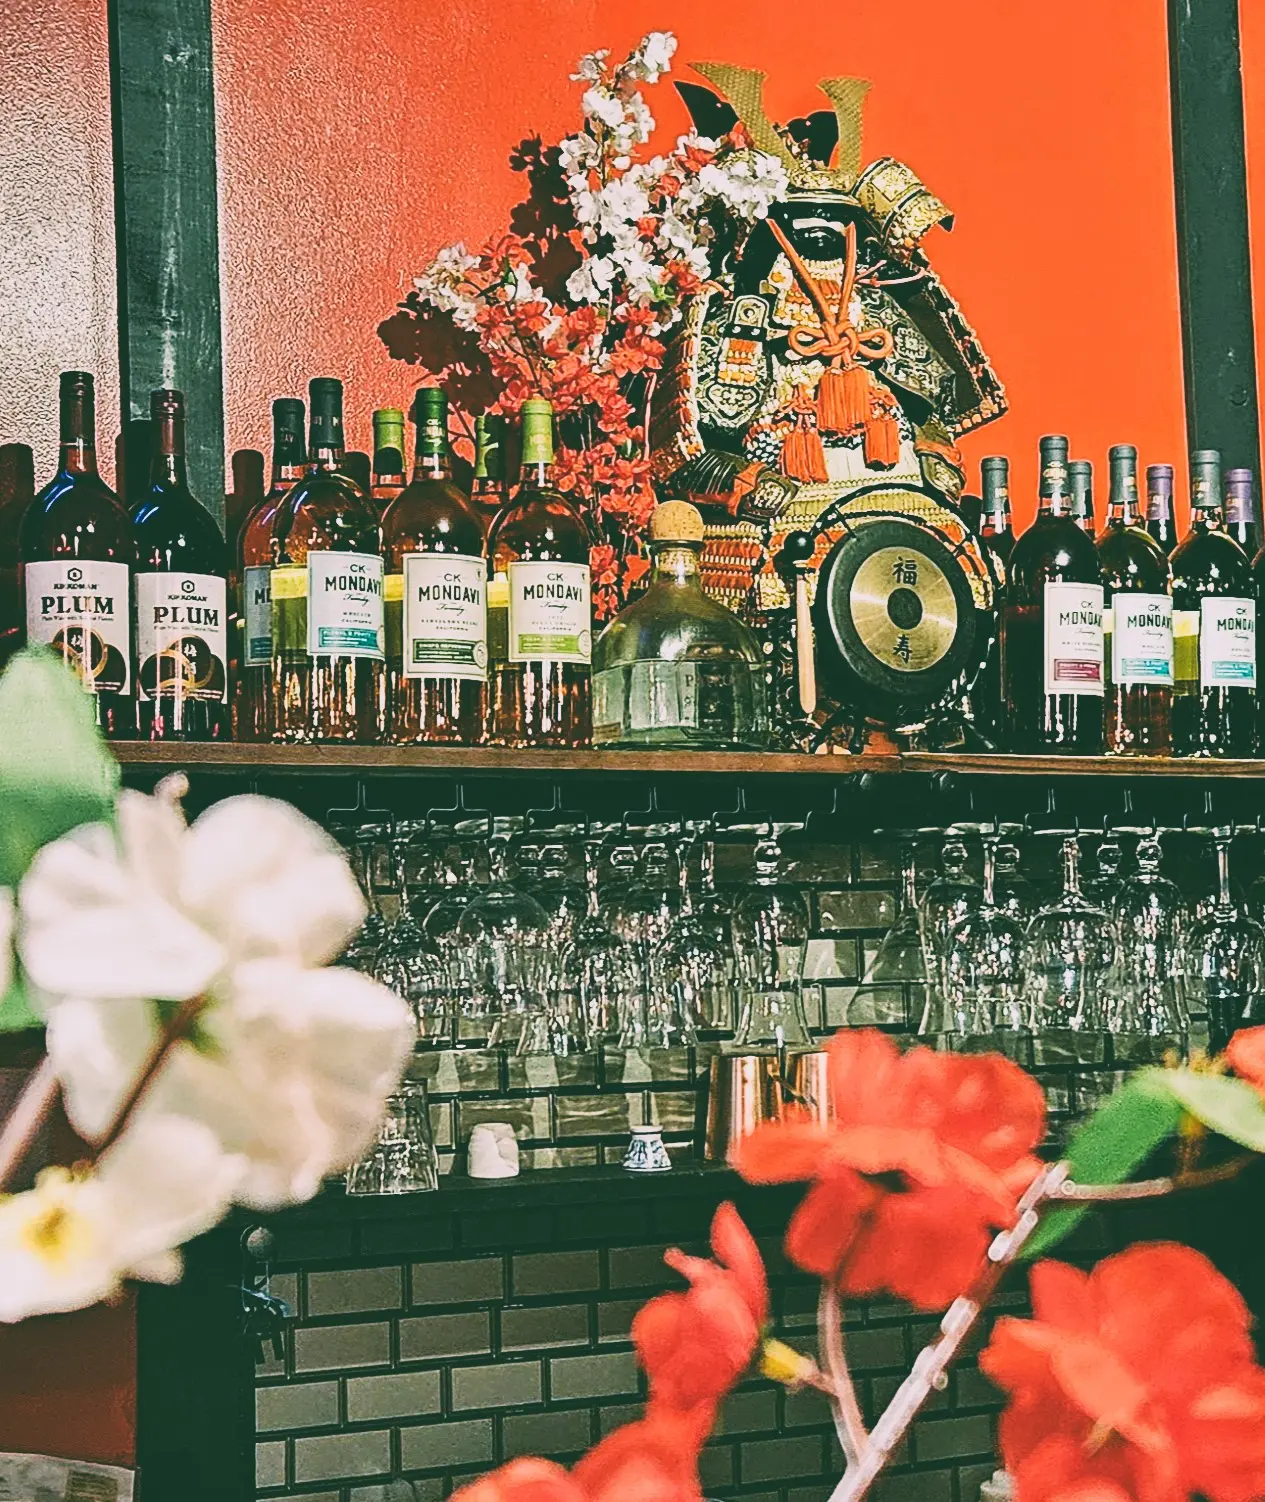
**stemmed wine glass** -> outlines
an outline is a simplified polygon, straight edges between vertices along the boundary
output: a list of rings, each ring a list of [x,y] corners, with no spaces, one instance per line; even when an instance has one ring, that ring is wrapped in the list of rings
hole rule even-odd
[[[945,964],[949,934],[954,925],[979,906],[982,896],[980,887],[967,872],[968,849],[959,837],[950,835],[943,844],[940,874],[928,885],[919,905],[919,912],[928,990],[919,1029],[920,1033],[937,1033],[949,1030],[946,1012],[946,979]]]
[[[392,833],[389,844],[393,882],[397,895],[397,913],[376,953],[373,970],[374,978],[387,985],[412,1006],[417,1024],[419,1041],[429,1046],[442,1046],[450,1042],[451,1020],[444,1015],[441,959],[428,942],[414,909],[408,876],[409,853],[417,830],[411,822],[398,821]]]
[[[1023,963],[1030,1009],[1027,1020],[1036,1032],[1101,1034],[1106,1024],[1104,993],[1115,946],[1110,915],[1084,898],[1078,877],[1079,846],[1076,837],[1067,837],[1062,843],[1063,889],[1059,901],[1035,914],[1027,930]]]
[[[489,841],[490,881],[465,908],[457,922],[456,941],[469,988],[471,1012],[489,1019],[489,1046],[512,1040],[520,1052],[542,1051],[540,1023],[545,1006],[548,917],[537,901],[511,883],[507,875],[508,840],[498,835]]]
[[[584,915],[574,924],[570,941],[563,953],[560,968],[591,1047],[620,1038],[626,1016],[644,1017],[635,958],[629,946],[612,930],[600,904],[599,882],[600,842],[592,839],[585,844],[585,871],[586,905]]]
[[[734,909],[734,944],[739,976],[739,1020],[733,1049],[805,1047],[811,1042],[803,1002],[802,980],[810,919],[804,897],[796,887],[780,881],[780,848],[775,838],[761,839],[755,851],[755,881]]]
[[[1012,840],[1001,840],[996,849],[995,892],[997,905],[1023,927],[1040,907],[1035,886],[1022,871],[1020,849]]]
[[[1157,836],[1140,839],[1136,851],[1137,871],[1120,884],[1111,908],[1119,947],[1109,987],[1108,1025],[1114,1037],[1117,1059],[1134,1056],[1134,1037],[1147,1040],[1141,1051],[1152,1062],[1156,1044],[1184,1051],[1188,1020],[1184,990],[1183,957],[1187,913],[1180,889],[1159,871],[1163,853]]]
[[[1218,889],[1214,904],[1192,925],[1186,947],[1186,979],[1192,1015],[1202,1013],[1206,1020],[1209,1047],[1216,1053],[1225,1047],[1232,1033],[1245,1020],[1255,1021],[1265,1016],[1265,930],[1234,903],[1230,888],[1229,849],[1234,831],[1221,827],[1213,835],[1217,861]]]
[[[925,1019],[928,995],[927,973],[916,887],[916,847],[910,843],[902,851],[902,876],[898,909],[891,926],[876,951],[849,1005],[847,1019],[849,1026],[873,1026],[903,1032],[910,1026],[910,1018]]]
[[[946,961],[946,999],[950,1033],[964,1037],[991,1035],[998,1031],[1017,1034],[1025,1030],[1023,953],[1025,941],[1024,927],[998,904],[996,892],[997,835],[983,836],[984,855],[982,901],[978,909],[964,915],[948,933]]]
[[[655,955],[656,982],[648,1011],[648,1026],[653,1042],[664,1045],[694,1042],[699,1028],[730,1030],[733,1026],[733,999],[729,979],[730,950],[718,936],[716,925],[695,914],[688,882],[689,862],[683,857],[679,863],[679,889],[678,910]]]
[[[375,878],[376,859],[381,843],[390,830],[382,823],[364,823],[355,827],[348,838],[353,858],[353,868],[366,901],[367,909],[365,920],[343,954],[342,963],[367,973],[373,973],[375,958],[387,934],[388,925],[379,901]]]
[[[1120,874],[1124,853],[1118,838],[1113,834],[1106,834],[1099,845],[1096,854],[1096,873],[1082,883],[1085,900],[1107,912],[1111,912],[1122,882]]]

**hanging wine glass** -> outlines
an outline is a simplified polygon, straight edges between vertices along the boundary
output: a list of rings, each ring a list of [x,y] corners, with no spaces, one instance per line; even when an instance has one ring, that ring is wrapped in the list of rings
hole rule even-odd
[[[389,832],[388,826],[380,823],[365,823],[357,826],[349,835],[354,870],[366,902],[367,910],[365,920],[343,954],[342,963],[372,975],[376,955],[386,937],[388,926],[380,905],[375,877],[378,853]]]
[[[462,1043],[461,1032],[462,1021],[471,1017],[469,974],[461,960],[458,927],[462,915],[479,890],[475,880],[475,857],[472,847],[457,846],[450,869],[453,879],[426,913],[421,926],[427,941],[439,956],[443,988],[449,1000],[454,1017],[458,1043]]]
[[[804,962],[810,923],[806,901],[798,889],[780,881],[780,847],[774,838],[762,839],[756,847],[754,883],[735,906],[733,924],[734,944],[739,976],[739,1022],[733,1046],[736,1051],[807,1046],[810,1040],[802,993]]]
[[[1110,985],[1107,1023],[1113,1035],[1117,1061],[1133,1063],[1158,1063],[1170,1048],[1185,1053],[1188,1021],[1183,970],[1184,940],[1188,919],[1180,889],[1160,872],[1162,852],[1158,837],[1142,838],[1136,850],[1137,871],[1120,883],[1112,908],[1118,947]]]
[[[969,875],[967,868],[969,856],[967,847],[958,836],[950,835],[943,845],[940,874],[927,886],[918,908],[928,988],[918,1031],[923,1034],[937,1034],[951,1030],[946,1009],[946,962],[949,934],[954,925],[979,906],[982,896],[981,888]]]
[[[733,1027],[733,996],[729,981],[730,950],[718,933],[715,924],[695,915],[688,881],[689,861],[683,858],[679,863],[678,911],[655,954],[655,981],[646,1019],[651,1040],[661,1046],[695,1042],[699,1028],[730,1031]]]
[[[508,841],[500,835],[489,841],[490,880],[467,906],[457,922],[457,942],[469,989],[471,1012],[489,1020],[489,1046],[511,1041],[522,1051],[536,1051],[541,1034],[531,1021],[544,1011],[548,918],[538,903],[511,883],[507,875]]]
[[[618,1040],[624,1030],[625,1017],[642,1018],[642,1032],[636,1042],[644,1042],[644,1005],[636,963],[630,947],[612,930],[600,904],[599,881],[600,841],[592,840],[585,845],[586,909],[576,924],[560,965],[567,987],[575,1000],[590,1047]]]
[[[1099,845],[1096,854],[1096,873],[1083,882],[1082,890],[1087,901],[1110,914],[1122,883],[1121,869],[1125,854],[1118,838],[1113,834],[1106,834]]]
[[[1192,1025],[1202,1021],[1210,1050],[1218,1053],[1241,1024],[1265,1019],[1265,930],[1237,906],[1231,894],[1229,852],[1234,831],[1224,828],[1214,831],[1218,884],[1216,898],[1209,910],[1192,925],[1186,945],[1185,973]]]
[[[1041,905],[1036,888],[1022,870],[1020,847],[1011,841],[1003,840],[996,847],[995,893],[997,905],[1010,917],[1025,927]]]
[[[1026,937],[1023,965],[1030,1010],[1027,1020],[1034,1031],[1045,1034],[1081,1034],[1087,1046],[1075,1049],[1075,1056],[1083,1062],[1094,1062],[1102,1052],[1106,1020],[1103,1003],[1106,982],[1115,947],[1110,916],[1084,898],[1079,881],[1079,846],[1074,836],[1063,839],[1063,891],[1058,901],[1038,912],[1030,922]]]
[[[869,1026],[902,1032],[908,1031],[912,1019],[920,1020],[925,1016],[928,991],[926,962],[916,888],[916,848],[911,844],[904,847],[901,854],[902,869],[901,888],[897,912],[892,924],[869,963],[848,1008],[847,1021],[850,1026]]]
[[[409,858],[419,828],[410,821],[397,821],[389,841],[393,885],[397,893],[397,913],[375,955],[373,977],[392,989],[412,1006],[417,1026],[419,1043],[432,1047],[447,1045],[451,1040],[452,1018],[445,1004],[441,960],[424,935],[410,895]]]
[[[947,1012],[953,1038],[992,1037],[999,1033],[1012,1037],[1026,1032],[1023,960],[1025,928],[998,905],[996,898],[996,858],[999,841],[996,836],[983,836],[984,858],[982,901],[980,907],[961,918],[950,931],[947,943],[946,976]]]

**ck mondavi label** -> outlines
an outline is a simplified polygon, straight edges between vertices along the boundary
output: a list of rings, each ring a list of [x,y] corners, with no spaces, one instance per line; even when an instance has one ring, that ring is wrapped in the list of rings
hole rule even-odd
[[[1098,584],[1047,582],[1044,587],[1044,692],[1048,695],[1102,695],[1104,691],[1103,588]]]
[[[310,656],[333,656],[384,660],[384,638],[383,560],[380,556],[340,550],[308,552],[307,649]]]
[[[487,674],[487,610],[486,565],[482,558],[436,554],[407,554],[403,561],[403,672],[405,676],[484,680]]]
[[[587,564],[526,562],[510,562],[508,569],[509,595],[509,660],[516,661],[549,660],[589,664],[591,655],[590,571]]]

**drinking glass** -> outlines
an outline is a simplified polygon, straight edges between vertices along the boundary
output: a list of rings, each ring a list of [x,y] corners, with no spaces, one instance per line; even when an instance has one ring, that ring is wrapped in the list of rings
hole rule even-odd
[[[802,993],[804,963],[810,921],[805,899],[796,887],[780,881],[780,847],[774,838],[762,839],[756,847],[754,883],[735,906],[733,923],[734,945],[739,977],[739,1022],[733,1046],[735,1051],[808,1046],[810,1039]]]
[[[475,880],[475,858],[473,849],[465,845],[457,847],[449,868],[452,879],[426,913],[422,921],[422,928],[427,941],[439,957],[442,985],[453,1012],[459,1043],[461,1020],[471,1016],[469,977],[467,967],[462,963],[458,927],[462,915],[479,890]]]
[[[689,861],[683,858],[679,864],[679,889],[678,910],[655,954],[653,987],[646,1020],[652,1041],[662,1046],[694,1042],[699,1028],[733,1030],[733,998],[729,977],[731,949],[726,946],[715,924],[695,915],[688,881]]]
[[[1184,1052],[1188,1022],[1183,971],[1184,937],[1188,919],[1180,889],[1160,872],[1162,852],[1158,838],[1151,836],[1140,840],[1136,853],[1137,871],[1120,883],[1111,910],[1117,936],[1117,953],[1109,988],[1107,1024],[1115,1037],[1116,1056],[1135,1062],[1158,1062],[1156,1055],[1170,1046]]]
[[[1023,872],[1021,865],[1021,852],[1017,844],[1003,839],[997,846],[996,853],[995,891],[997,905],[1010,917],[1025,926],[1040,906],[1035,886]]]
[[[1082,890],[1087,901],[1106,912],[1111,913],[1123,879],[1120,874],[1124,853],[1117,836],[1107,834],[1100,843],[1096,853],[1096,874],[1083,882]]]
[[[999,1030],[1019,1034],[1025,1027],[1023,954],[1025,939],[1024,927],[1006,912],[996,901],[996,859],[999,840],[985,835],[982,901],[980,907],[962,917],[951,929],[947,940],[946,989],[948,1032],[963,1037],[991,1035]]]
[[[848,1008],[847,1021],[849,1026],[874,1026],[902,1032],[909,1028],[911,1019],[924,1019],[928,995],[927,972],[916,889],[916,848],[911,844],[902,849],[902,878],[898,908],[893,922],[870,962]]]
[[[1077,838],[1067,837],[1062,843],[1063,889],[1059,901],[1035,914],[1027,930],[1023,962],[1029,1010],[1026,1020],[1035,1032],[1101,1033],[1106,1027],[1104,996],[1114,950],[1114,937],[1110,915],[1084,898],[1078,877],[1079,848]]]
[[[405,1081],[388,1097],[375,1141],[345,1175],[347,1195],[398,1194],[436,1190],[438,1186],[438,1162],[432,1136],[425,1083],[420,1081]]]
[[[382,843],[389,833],[389,826],[379,823],[365,823],[357,826],[349,835],[354,870],[367,905],[366,918],[344,953],[342,963],[372,975],[376,956],[386,936],[388,926],[379,902],[375,878],[377,856]]]
[[[945,841],[942,851],[940,874],[928,885],[919,905],[921,932],[928,987],[919,1032],[934,1033],[946,1030],[946,961],[949,934],[954,925],[979,906],[982,896],[981,889],[967,871],[968,849],[959,837],[951,835]]]
[[[601,910],[599,888],[600,842],[595,840],[585,843],[586,906],[584,916],[575,924],[569,944],[563,955],[560,968],[577,1007],[591,1047],[620,1039],[626,1017],[644,1019],[639,977],[631,948],[612,931],[606,915]],[[634,1042],[644,1042],[644,1032]]]
[[[655,966],[658,950],[677,912],[677,897],[669,879],[671,858],[666,846],[658,841],[646,844],[639,863],[632,846],[618,846],[611,855],[613,894],[606,907],[611,928],[627,945],[636,968],[638,999],[621,1020],[619,1042],[626,1047],[637,1047],[653,1038],[650,1019],[656,986]]]
[[[1229,850],[1234,831],[1220,828],[1213,835],[1217,861],[1218,889],[1214,903],[1191,927],[1186,946],[1185,974],[1192,1021],[1199,1016],[1206,1027],[1208,1046],[1214,1053],[1222,1050],[1240,1023],[1265,1017],[1265,930],[1235,904],[1230,889]]]
[[[444,1046],[451,1040],[451,1017],[445,1005],[441,959],[427,940],[414,909],[408,878],[409,853],[418,828],[410,822],[398,821],[389,842],[394,886],[398,895],[397,913],[375,955],[373,973],[375,978],[392,989],[411,1005],[417,1025],[419,1042],[428,1046]]]
[[[489,841],[490,880],[465,908],[457,923],[456,940],[469,991],[470,1012],[489,1021],[489,1046],[512,1041],[523,1051],[535,1051],[540,1042],[539,1030],[527,1021],[544,1010],[547,967],[548,919],[540,904],[508,880],[508,840],[498,836]]]

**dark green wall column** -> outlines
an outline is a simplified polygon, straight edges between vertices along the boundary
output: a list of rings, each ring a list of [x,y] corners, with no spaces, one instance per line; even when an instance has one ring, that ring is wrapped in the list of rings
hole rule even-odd
[[[189,462],[191,489],[223,524],[224,505],[224,425],[216,151],[209,0],[109,0],[122,399],[123,419],[148,417],[150,390],[168,385],[185,391],[189,414]]]
[[[1261,475],[1238,18],[1238,0],[1168,0],[1175,182],[1186,404],[1190,447],[1220,449],[1228,466],[1248,466]]]

